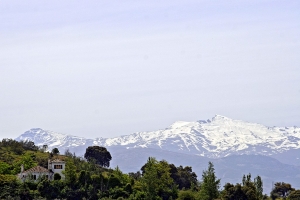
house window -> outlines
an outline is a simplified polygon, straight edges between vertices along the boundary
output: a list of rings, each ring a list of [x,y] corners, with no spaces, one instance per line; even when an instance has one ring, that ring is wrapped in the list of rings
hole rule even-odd
[[[63,166],[61,165],[54,165],[54,169],[63,169]]]
[[[36,175],[34,175],[32,176],[33,180],[36,180]]]

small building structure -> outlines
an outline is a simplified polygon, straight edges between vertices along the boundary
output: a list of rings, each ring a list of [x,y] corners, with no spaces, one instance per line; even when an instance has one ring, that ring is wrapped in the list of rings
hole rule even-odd
[[[65,177],[62,172],[65,170],[65,162],[58,159],[52,160],[52,162],[49,158],[48,163],[48,169],[44,168],[45,167],[38,166],[31,168],[25,171],[24,172],[24,167],[22,164],[21,168],[21,172],[16,176],[23,181],[28,178],[33,180],[37,180],[42,177],[44,176],[49,180],[53,180],[54,178],[54,174],[56,173],[60,174],[61,178],[64,179]]]
[[[53,172],[54,174],[56,173],[60,174],[63,179],[64,177],[64,176],[62,172],[63,171],[65,170],[65,161],[62,161],[58,159],[52,160],[52,162],[49,158],[48,163],[48,170]]]

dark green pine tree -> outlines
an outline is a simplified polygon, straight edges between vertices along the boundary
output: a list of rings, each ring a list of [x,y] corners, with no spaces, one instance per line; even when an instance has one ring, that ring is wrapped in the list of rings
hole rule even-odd
[[[209,162],[207,170],[203,171],[202,177],[202,181],[200,193],[201,198],[207,200],[212,200],[218,198],[219,195],[220,179],[217,179],[215,172],[214,166],[212,162]]]

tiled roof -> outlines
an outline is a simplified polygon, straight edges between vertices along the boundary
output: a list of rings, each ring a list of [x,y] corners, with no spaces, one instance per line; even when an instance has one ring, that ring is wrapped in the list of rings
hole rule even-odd
[[[63,163],[65,162],[58,159],[53,159],[55,160],[50,161],[50,163]]]
[[[45,168],[40,166],[36,166],[36,167],[31,168],[23,172],[23,173],[27,173],[40,172],[38,173],[43,172],[51,172],[49,170]]]

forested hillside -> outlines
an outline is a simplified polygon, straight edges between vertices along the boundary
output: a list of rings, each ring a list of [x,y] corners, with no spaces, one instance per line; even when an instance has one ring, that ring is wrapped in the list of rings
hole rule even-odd
[[[213,163],[209,162],[207,169],[197,176],[190,166],[177,166],[165,160],[160,161],[153,157],[145,158],[145,164],[140,167],[140,171],[128,173],[124,173],[117,167],[114,169],[109,168],[112,157],[106,148],[96,146],[87,148],[85,158],[79,157],[68,151],[62,153],[57,149],[48,149],[47,145],[39,147],[32,142],[28,141],[17,141],[10,139],[3,139],[0,143],[0,199],[150,199],[161,199],[165,200],[174,199],[184,200],[193,199],[203,199],[207,200],[218,199],[230,200],[239,199],[246,199],[251,200],[284,198],[293,199],[300,199],[300,189],[297,190],[287,183],[279,182],[275,183],[271,194],[266,195],[263,190],[263,180],[261,176],[251,177],[251,174],[247,174],[242,177],[240,183],[227,183],[223,186],[220,185],[220,179],[216,176]],[[29,169],[35,166],[41,166],[47,168],[48,159],[58,159],[66,162],[66,166],[64,171],[65,179],[59,177],[49,181],[46,177],[42,177],[37,180],[33,180],[29,178],[23,181],[19,180],[16,175],[20,172],[22,164],[25,170]]]

